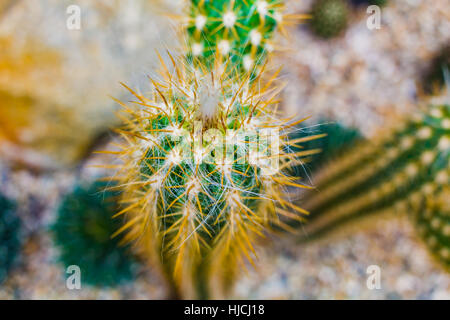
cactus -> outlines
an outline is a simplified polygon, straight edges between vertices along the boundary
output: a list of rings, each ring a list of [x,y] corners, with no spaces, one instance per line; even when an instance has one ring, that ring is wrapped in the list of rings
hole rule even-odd
[[[283,26],[297,19],[307,17],[303,15],[282,15],[283,5],[281,0],[249,0],[245,1],[225,0],[190,0],[191,4],[187,29],[189,49],[189,57],[191,61],[197,61],[210,68],[218,57],[221,61],[227,61],[228,66],[241,72],[255,72],[257,67],[264,64],[266,55],[274,49],[274,45],[271,39],[276,27],[280,27],[283,32]]]
[[[316,182],[319,192],[308,192],[303,206],[312,213],[302,231],[299,241],[307,241],[324,235],[350,222],[359,221],[366,217],[380,213],[400,211],[418,212],[418,224],[424,221],[419,210],[412,205],[434,190],[438,191],[448,185],[449,173],[450,131],[450,105],[439,105],[431,107],[429,111],[416,117],[412,120],[403,122],[395,128],[375,141],[363,141],[356,146],[346,151],[343,156],[322,168],[317,176]],[[438,215],[445,215],[444,210],[434,205],[428,209]],[[447,230],[448,224],[442,219],[441,226]],[[448,233],[446,239],[442,240],[442,245],[448,244]]]
[[[351,3],[356,6],[363,5],[367,5],[365,6],[372,5],[376,5],[380,7],[387,5],[388,1],[389,0],[351,0]]]
[[[427,94],[439,94],[442,88],[449,84],[450,78],[450,45],[445,46],[447,47],[442,48],[435,58],[433,60],[430,66],[426,71],[423,78],[422,83],[423,90]]]
[[[331,38],[337,36],[344,31],[347,26],[349,13],[348,5],[345,0],[316,0],[313,5],[311,15],[312,15],[311,26],[314,33],[320,37],[325,38]]]
[[[305,134],[306,132],[315,133],[317,137],[323,137],[320,139],[314,139],[306,142],[302,145],[304,149],[309,150],[316,149],[320,149],[321,152],[313,155],[308,159],[304,159],[302,165],[295,168],[295,173],[304,178],[308,178],[309,173],[314,173],[332,159],[342,154],[343,152],[363,139],[360,133],[357,129],[345,126],[341,124],[324,120],[320,120],[316,125],[310,126],[313,130],[300,127],[296,128],[290,138],[290,139],[294,140]],[[302,149],[291,148],[291,152],[297,152]],[[307,171],[305,176],[305,164]]]
[[[89,285],[109,287],[124,283],[133,279],[136,262],[126,246],[121,245],[118,238],[111,239],[112,234],[120,227],[120,222],[111,218],[118,208],[117,197],[117,192],[103,191],[106,187],[106,183],[99,182],[86,186],[80,185],[63,199],[57,213],[57,218],[51,228],[56,246],[60,249],[59,261],[66,267],[77,264],[81,270],[82,282]]]
[[[277,214],[299,219],[291,210],[304,213],[302,209],[288,201],[282,193],[286,187],[305,187],[293,181],[287,171],[299,158],[317,152],[303,150],[296,153],[284,152],[291,146],[297,146],[305,137],[291,141],[287,140],[289,130],[302,121],[278,120],[275,95],[277,90],[269,89],[265,92],[259,78],[251,81],[249,75],[239,82],[222,68],[200,69],[172,58],[174,70],[173,74],[167,72],[168,68],[164,66],[159,82],[153,81],[154,91],[152,95],[143,96],[129,89],[136,98],[136,104],[142,107],[136,111],[121,102],[129,116],[126,128],[120,131],[127,143],[117,152],[124,161],[117,174],[124,191],[122,202],[127,206],[116,215],[128,214],[128,221],[117,233],[129,230],[126,236],[128,240],[140,239],[161,262],[168,278],[178,291],[188,292],[193,283],[185,285],[184,281],[199,275],[198,269],[201,263],[212,262],[215,272],[220,272],[220,266],[243,262],[243,256],[250,260],[254,258],[253,240],[264,232],[269,223],[278,221]],[[204,271],[212,267],[202,265]],[[282,133],[276,137],[276,128]]]
[[[2,195],[0,193],[0,284],[5,280],[8,273],[17,260],[21,247],[21,243],[19,234],[21,223],[19,218],[15,214],[15,207],[13,203]]]

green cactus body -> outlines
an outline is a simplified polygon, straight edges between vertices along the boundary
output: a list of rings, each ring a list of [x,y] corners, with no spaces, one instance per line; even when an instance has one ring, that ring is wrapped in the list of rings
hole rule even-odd
[[[13,203],[2,195],[0,193],[0,285],[6,278],[8,273],[16,261],[20,251],[21,245],[19,233],[21,223],[19,218],[15,214],[15,209]]]
[[[230,68],[239,70],[244,72],[253,71],[255,67],[264,63],[267,53],[273,50],[271,39],[277,24],[282,23],[283,17],[281,13],[282,1],[276,0],[249,0],[245,1],[221,0],[191,0],[190,16],[188,28],[189,56],[190,60],[197,60],[208,67],[218,58],[227,63]]]
[[[342,33],[347,26],[349,13],[348,3],[344,0],[316,0],[313,5],[311,14],[312,16],[311,27],[315,34],[324,38],[332,38]]]
[[[450,271],[450,207],[449,203],[450,195],[450,190],[447,185],[438,189],[433,188],[428,190],[429,191],[425,197],[420,197],[414,201],[412,216],[419,234],[423,239],[429,250],[439,263],[444,266],[447,271]]]
[[[429,112],[403,124],[373,143],[366,141],[346,151],[345,155],[325,166],[319,173],[316,180],[318,192],[309,192],[304,205],[311,213],[300,241],[310,240],[323,235],[349,222],[362,219],[363,217],[401,208],[406,210],[412,199],[419,199],[433,188],[441,188],[448,184],[449,174],[450,109],[448,105],[434,106]]]
[[[117,211],[118,205],[117,200],[118,192],[104,191],[108,184],[99,182],[86,186],[79,186],[64,198],[58,210],[57,219],[51,227],[55,243],[60,250],[59,259],[65,267],[75,265],[80,266],[82,282],[89,285],[111,287],[132,280],[136,263],[128,248],[121,245],[118,238],[111,239],[112,234],[121,226],[120,221],[111,218]]]

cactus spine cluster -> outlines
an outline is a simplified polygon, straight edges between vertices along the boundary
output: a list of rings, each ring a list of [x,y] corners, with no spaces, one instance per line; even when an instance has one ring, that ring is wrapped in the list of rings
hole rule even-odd
[[[448,213],[444,202],[448,200],[450,137],[450,105],[437,105],[429,108],[428,112],[418,115],[411,120],[403,122],[392,130],[382,135],[375,141],[365,141],[346,151],[344,155],[325,166],[317,174],[316,181],[318,192],[309,192],[303,206],[312,212],[302,232],[301,241],[309,240],[323,235],[347,223],[380,213],[393,211],[412,212],[421,232],[427,238],[427,243],[440,248],[437,252],[448,262],[449,238],[450,240]],[[437,194],[442,194],[442,197],[432,200]]]
[[[289,201],[287,188],[303,188],[289,172],[291,167],[298,164],[300,158],[317,151],[290,151],[312,137],[300,137],[292,141],[288,139],[290,131],[303,120],[282,119],[278,110],[277,94],[280,88],[274,85],[276,74],[266,82],[262,80],[262,67],[256,75],[255,69],[259,63],[263,65],[264,49],[278,21],[282,21],[278,14],[281,3],[277,1],[232,1],[191,1],[190,18],[192,24],[187,31],[191,44],[191,50],[186,57],[177,58],[169,54],[170,67],[161,59],[162,68],[160,74],[151,80],[152,92],[144,96],[127,87],[134,96],[134,107],[123,103],[125,127],[119,131],[125,140],[118,151],[111,151],[122,160],[115,177],[123,191],[122,202],[125,206],[116,216],[126,215],[127,221],[116,233],[126,232],[126,241],[138,241],[140,249],[159,263],[178,296],[193,296],[192,292],[197,290],[197,296],[205,296],[212,271],[222,279],[221,286],[225,287],[234,274],[237,266],[255,259],[254,240],[263,234],[270,225],[284,225],[278,218],[280,214],[292,219],[301,219],[298,214],[307,213],[303,209]],[[228,49],[224,51],[224,41],[228,42]],[[201,51],[195,46],[200,42]],[[246,56],[254,61],[249,64]]]

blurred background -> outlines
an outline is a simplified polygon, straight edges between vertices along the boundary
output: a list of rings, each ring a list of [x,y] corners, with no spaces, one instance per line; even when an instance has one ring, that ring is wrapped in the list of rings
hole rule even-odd
[[[145,92],[149,75],[160,65],[156,53],[180,48],[177,23],[170,16],[183,13],[183,1],[165,0],[36,0],[0,0],[0,211],[0,299],[165,299],[168,293],[159,275],[126,250],[119,249],[100,233],[116,227],[104,221],[113,210],[102,202],[104,196],[89,187],[93,180],[105,173],[92,165],[109,162],[106,158],[92,152],[105,147],[114,137],[111,129],[119,123],[115,113],[120,107],[111,97],[127,101],[127,93],[118,82],[123,82],[139,91]],[[284,112],[290,115],[311,116],[310,125],[326,119],[358,130],[363,137],[371,138],[395,117],[414,112],[439,89],[429,86],[436,62],[449,62],[450,30],[449,0],[380,0],[380,29],[369,29],[367,25],[369,1],[343,0],[321,1],[285,1],[289,13],[315,13],[315,18],[289,30],[289,38],[278,38],[282,51],[274,55],[273,64],[283,67],[280,78],[288,84],[282,94]],[[247,270],[231,295],[234,299],[450,299],[450,275],[434,262],[406,219],[384,218],[344,236],[303,245],[279,241],[259,252],[258,268]],[[92,269],[79,291],[66,288],[66,268],[71,259]],[[371,291],[366,284],[366,268],[377,264],[381,269],[381,289]],[[76,4],[81,10],[80,30],[67,28],[68,8]],[[89,241],[96,240],[106,244],[93,252]],[[98,207],[101,213],[97,221],[86,213]],[[84,202],[86,195],[95,195]],[[78,239],[70,233],[83,235]]]

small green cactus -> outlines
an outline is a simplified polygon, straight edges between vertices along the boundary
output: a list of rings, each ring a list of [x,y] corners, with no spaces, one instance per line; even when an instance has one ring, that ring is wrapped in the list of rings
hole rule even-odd
[[[78,265],[81,270],[82,283],[90,285],[108,287],[117,285],[133,279],[136,263],[128,247],[121,245],[118,238],[111,239],[111,235],[121,227],[120,221],[112,219],[118,208],[117,200],[118,194],[111,191],[104,191],[107,185],[101,181],[88,186],[80,185],[63,199],[57,213],[57,219],[51,227],[56,245],[60,250],[59,259],[65,267],[72,265]]]
[[[191,0],[188,29],[189,57],[195,61],[196,60],[209,67],[218,58],[228,63],[229,67],[244,71],[253,71],[255,67],[264,63],[266,54],[274,49],[271,40],[276,26],[283,23],[282,6],[282,1],[276,0],[249,0],[245,1],[223,0]]]
[[[312,126],[313,130],[300,127],[297,128],[290,137],[292,141],[300,137],[304,136],[305,132],[310,132],[311,136],[316,138],[308,141],[305,141],[302,147],[308,150],[321,150],[321,152],[311,156],[309,159],[304,159],[306,166],[308,175],[315,172],[322,167],[328,162],[331,161],[340,155],[348,149],[363,139],[360,133],[357,129],[348,127],[338,123],[325,120],[319,120],[316,125]],[[303,176],[305,167],[300,166],[296,168],[296,174],[305,178],[308,176]],[[291,152],[298,152],[301,150],[296,148],[291,148]]]
[[[21,224],[20,220],[15,213],[15,207],[13,203],[2,195],[0,193],[0,284],[5,280],[9,271],[16,261],[20,251],[21,243],[19,233]]]
[[[311,213],[307,222],[302,229],[301,241],[307,241],[324,235],[351,222],[359,221],[366,217],[388,212],[418,212],[416,221],[420,224],[425,221],[413,205],[428,195],[437,193],[449,184],[450,134],[450,105],[441,105],[431,107],[429,111],[397,126],[394,130],[382,136],[376,141],[363,141],[353,148],[345,150],[345,154],[322,168],[316,176],[317,192],[308,192],[304,205]],[[439,222],[443,237],[436,239],[443,247],[448,241],[448,219]],[[436,208],[432,206],[428,209],[432,214],[444,216],[446,211],[440,207]]]
[[[331,38],[339,35],[346,29],[350,13],[348,5],[345,0],[316,0],[313,5],[311,14],[312,18],[310,25],[315,34],[323,38]]]
[[[214,281],[214,287],[230,287],[239,266],[245,267],[246,261],[253,262],[255,257],[254,242],[272,225],[279,225],[281,215],[294,219],[301,219],[300,215],[306,213],[303,209],[289,201],[287,188],[307,187],[295,182],[290,172],[291,168],[298,164],[300,158],[317,152],[308,150],[287,153],[290,146],[300,148],[305,136],[292,141],[288,139],[290,131],[303,120],[282,119],[278,110],[276,74],[266,81],[262,69],[274,29],[281,26],[295,16],[281,16],[282,1],[268,0],[191,0],[187,30],[189,49],[181,58],[169,57],[173,65],[169,69],[161,58],[162,70],[157,81],[151,80],[152,94],[142,95],[125,86],[136,99],[134,108],[119,101],[127,115],[124,128],[119,131],[125,140],[119,151],[109,151],[122,160],[115,178],[123,191],[121,202],[125,206],[116,216],[126,215],[127,221],[116,233],[126,232],[125,241],[137,241],[144,255],[160,265],[176,297],[207,297]]]

